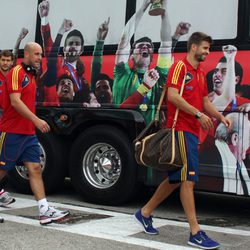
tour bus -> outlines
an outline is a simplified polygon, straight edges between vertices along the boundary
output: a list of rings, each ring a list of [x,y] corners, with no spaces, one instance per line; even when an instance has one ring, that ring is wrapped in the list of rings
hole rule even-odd
[[[96,203],[117,204],[124,202],[140,190],[139,186],[157,186],[167,173],[138,165],[135,160],[133,141],[154,117],[156,107],[171,64],[185,57],[188,37],[195,31],[203,32],[214,38],[207,60],[202,65],[206,73],[206,81],[210,100],[218,110],[231,120],[233,126],[229,129],[214,119],[214,129],[209,131],[200,131],[199,142],[199,181],[196,186],[196,190],[250,196],[250,124],[249,120],[250,100],[250,4],[248,0],[151,0],[111,0],[107,1],[93,0],[40,0],[36,1],[24,0],[12,0],[1,2],[0,50],[13,50],[18,37],[22,39],[18,54],[18,63],[22,60],[24,45],[30,41],[35,41],[42,46],[44,54],[41,67],[37,77],[37,115],[48,122],[51,127],[51,133],[43,134],[37,131],[41,150],[41,162],[45,187],[48,192],[58,189],[65,179],[69,178],[74,188],[85,199]],[[24,166],[18,165],[15,170],[9,173],[9,181],[19,192],[30,192],[28,181],[28,173]],[[145,72],[152,68],[157,69],[160,75],[158,82],[137,102],[132,97],[139,91]],[[167,117],[166,106],[162,105],[161,120],[163,124]],[[145,68],[139,67],[137,59],[143,61]],[[19,32],[25,30],[25,35]]]

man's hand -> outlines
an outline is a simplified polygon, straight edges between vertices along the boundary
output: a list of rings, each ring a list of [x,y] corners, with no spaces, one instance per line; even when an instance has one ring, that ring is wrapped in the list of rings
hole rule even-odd
[[[98,102],[95,95],[93,94],[95,93],[90,93],[90,100],[89,105],[90,103],[89,107],[100,107],[101,106],[99,102],[98,104]]]
[[[214,125],[211,119],[212,118],[210,118],[205,114],[203,112],[200,118],[198,118],[198,120],[200,123],[203,130],[208,130],[214,127]]]
[[[159,72],[158,74],[157,70],[153,69],[146,71],[144,75],[143,82],[144,83],[146,84],[149,89],[151,89],[156,83],[159,78]]]
[[[238,111],[245,112],[250,112],[250,103],[245,103],[241,105],[237,108]]]
[[[69,31],[69,29],[70,31],[73,25],[72,21],[68,19],[64,19],[62,24],[58,32],[58,33],[63,35],[64,33]]]
[[[222,46],[222,50],[225,57],[227,61],[228,62],[234,60],[237,52],[237,48],[235,46],[231,45],[225,45],[227,46]]]
[[[144,4],[149,4],[154,2],[156,0],[144,0]]]
[[[188,33],[191,26],[191,24],[189,23],[184,22],[180,22],[177,26],[173,37],[174,39],[178,40],[181,35],[184,35]]]
[[[48,0],[44,0],[39,4],[38,9],[38,10],[40,17],[40,18],[45,17],[47,17],[49,13],[49,2]]]
[[[109,29],[110,16],[108,19],[108,20],[103,22],[99,27],[97,33],[97,39],[98,41],[103,40],[105,40],[106,37]]]
[[[41,131],[43,133],[48,133],[50,131],[50,127],[47,122],[39,118],[37,118],[34,122],[35,127]]]
[[[95,95],[93,95],[95,94],[91,92],[90,95],[90,102],[88,103],[89,102],[85,102],[81,105],[83,105],[83,107],[101,107],[101,105],[97,100]]]
[[[161,0],[162,6],[165,10],[166,12],[167,8],[167,1],[169,0]],[[153,2],[154,2],[154,1],[153,0]]]
[[[28,29],[24,28],[22,28],[20,33],[18,37],[18,38],[20,41],[24,39],[28,33],[29,32]]]
[[[231,120],[230,120],[227,118],[223,116],[221,117],[221,121],[226,127],[231,128],[232,123]]]
[[[154,2],[154,0],[144,0],[142,7],[143,5],[143,11],[145,11],[150,4]]]

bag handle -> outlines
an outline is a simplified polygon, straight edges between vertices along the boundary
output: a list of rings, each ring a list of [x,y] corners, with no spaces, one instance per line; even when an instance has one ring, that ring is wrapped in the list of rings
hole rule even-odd
[[[156,113],[154,117],[154,122],[159,122],[159,115],[161,106],[167,89],[166,85],[165,83],[163,90],[158,104]],[[179,95],[182,96],[184,88],[185,80],[187,72],[186,65],[184,64],[185,69],[185,73],[183,79]],[[179,108],[177,108],[175,114],[173,121],[172,130],[176,125],[177,119],[179,111]]]

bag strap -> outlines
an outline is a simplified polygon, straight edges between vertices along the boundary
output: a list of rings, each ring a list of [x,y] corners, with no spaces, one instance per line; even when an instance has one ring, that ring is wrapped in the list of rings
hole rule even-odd
[[[185,70],[185,74],[184,74],[182,83],[179,95],[182,96],[184,89],[184,88],[186,77],[187,71],[186,66],[184,63]],[[172,129],[174,129],[176,125],[178,115],[179,111],[179,108],[177,108],[175,114],[173,121]]]
[[[154,117],[154,122],[159,122],[159,116],[162,103],[167,89],[167,88],[165,83],[159,102],[157,108],[156,113]],[[185,68],[185,72],[182,83],[179,95],[182,96],[184,88],[185,80],[187,72],[186,66],[183,62]],[[176,126],[177,119],[179,111],[179,108],[177,108],[175,114],[173,122],[172,129]]]
[[[157,108],[154,118],[154,122],[159,122],[159,116],[162,103],[166,92],[167,87],[166,89],[166,84],[165,84],[160,98]]]

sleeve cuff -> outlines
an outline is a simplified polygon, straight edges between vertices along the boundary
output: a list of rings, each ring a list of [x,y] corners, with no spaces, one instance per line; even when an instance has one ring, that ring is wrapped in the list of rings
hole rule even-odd
[[[104,44],[104,40],[97,40],[96,43],[96,50],[100,50],[103,49]]]
[[[49,22],[48,23],[48,18],[46,17],[42,17],[41,20],[41,24],[42,26],[46,26]]]
[[[103,54],[104,41],[99,40],[101,41],[96,41],[96,44],[94,50],[93,55],[98,56]]]
[[[142,96],[145,96],[150,90],[151,89],[147,86],[145,85],[147,84],[144,83],[140,84],[137,90]]]

